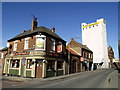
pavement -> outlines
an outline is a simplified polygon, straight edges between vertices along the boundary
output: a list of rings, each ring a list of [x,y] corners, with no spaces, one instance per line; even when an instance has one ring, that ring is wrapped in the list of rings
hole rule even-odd
[[[116,88],[117,87],[118,89],[118,71],[116,70],[112,72],[106,79],[106,81],[105,85],[106,83],[105,88]]]
[[[15,81],[21,82],[24,81],[22,82],[33,81],[46,81],[53,80],[62,79],[72,76],[86,73],[84,72],[78,72],[80,73],[75,73],[67,75],[56,76],[52,77],[42,78],[28,78],[24,77],[12,76],[5,76],[7,75],[2,76],[2,80],[6,80]],[[89,72],[91,71],[86,71]]]

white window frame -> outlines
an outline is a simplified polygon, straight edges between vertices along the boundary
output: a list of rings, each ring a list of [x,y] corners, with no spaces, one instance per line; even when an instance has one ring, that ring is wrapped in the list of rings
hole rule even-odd
[[[44,50],[42,51],[46,50],[46,36],[44,35],[36,35],[36,39],[35,50]],[[45,38],[44,45],[44,49],[40,49],[36,47],[37,43],[37,38]]]
[[[14,42],[14,51],[17,51],[17,48],[18,44],[17,46],[18,42],[17,40],[15,41]]]
[[[4,53],[1,53],[1,59],[4,58]]]
[[[29,38],[25,38],[24,49],[29,49]],[[27,44],[27,42],[28,42],[28,43]]]
[[[32,69],[32,59],[27,59],[27,62],[26,69]]]
[[[54,51],[55,53],[55,43],[56,45],[55,39],[50,38],[52,39],[50,40],[54,42],[54,45],[53,50],[52,49],[51,47],[51,51],[52,51]]]

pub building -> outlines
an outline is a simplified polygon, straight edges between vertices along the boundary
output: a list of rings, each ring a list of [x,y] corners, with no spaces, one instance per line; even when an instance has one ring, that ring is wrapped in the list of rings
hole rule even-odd
[[[4,73],[7,75],[12,75],[24,77],[42,78],[55,76],[64,75],[68,72],[66,67],[67,63],[66,48],[66,41],[65,41],[55,33],[55,29],[53,26],[51,30],[43,26],[37,27],[38,22],[36,17],[34,17],[34,18],[32,21],[32,27],[31,29],[26,31],[24,30],[18,35],[8,40],[8,52],[9,50],[8,56],[7,54],[5,58]]]

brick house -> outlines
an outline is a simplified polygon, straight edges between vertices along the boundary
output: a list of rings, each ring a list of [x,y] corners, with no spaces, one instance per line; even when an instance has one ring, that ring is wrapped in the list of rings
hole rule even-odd
[[[6,56],[8,52],[8,48],[6,47],[0,50],[0,74],[2,75],[3,74],[4,66],[5,56]]]
[[[110,60],[110,65],[109,63],[110,67],[111,68],[120,68],[120,60],[115,59],[114,54],[113,48],[110,46],[108,48],[108,56]]]
[[[9,48],[8,49],[9,53],[6,57],[5,60],[5,64],[4,73],[8,75],[13,75],[25,77],[41,78],[55,76],[62,75],[66,74],[67,71],[66,66],[67,65],[66,58],[66,41],[65,41],[55,33],[55,28],[49,29],[43,26],[37,27],[37,18],[34,18],[32,21],[32,27],[31,29],[26,31],[24,30],[18,35],[8,40],[9,44]]]
[[[110,65],[109,63],[110,66],[108,67],[113,68],[114,66],[113,62],[114,56],[114,52],[111,46],[109,46],[108,49],[108,57],[110,60]]]
[[[81,71],[90,70],[91,70],[92,66],[93,58],[93,53],[87,46],[83,45],[80,43],[76,41],[72,38],[70,42],[66,47],[66,50],[67,48],[69,55],[68,53],[68,57],[70,57],[68,61],[69,63],[69,69],[70,73],[76,73]]]

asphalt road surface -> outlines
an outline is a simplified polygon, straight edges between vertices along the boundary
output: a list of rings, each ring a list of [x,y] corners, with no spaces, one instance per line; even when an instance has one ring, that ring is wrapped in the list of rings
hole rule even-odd
[[[89,72],[86,72],[82,74],[77,74],[73,76],[69,77],[56,80],[48,81],[42,82],[44,83],[38,82],[34,84],[31,84],[20,86],[20,88],[109,88],[108,85],[108,84],[113,83],[114,83],[114,86],[109,86],[112,88],[118,88],[118,83],[117,79],[115,80],[113,80],[111,81],[111,77],[109,81],[109,78],[108,78],[115,70],[113,69],[102,69],[98,70]],[[117,76],[115,72],[114,74]],[[115,79],[117,77],[113,78]],[[115,82],[111,82],[113,81]]]

